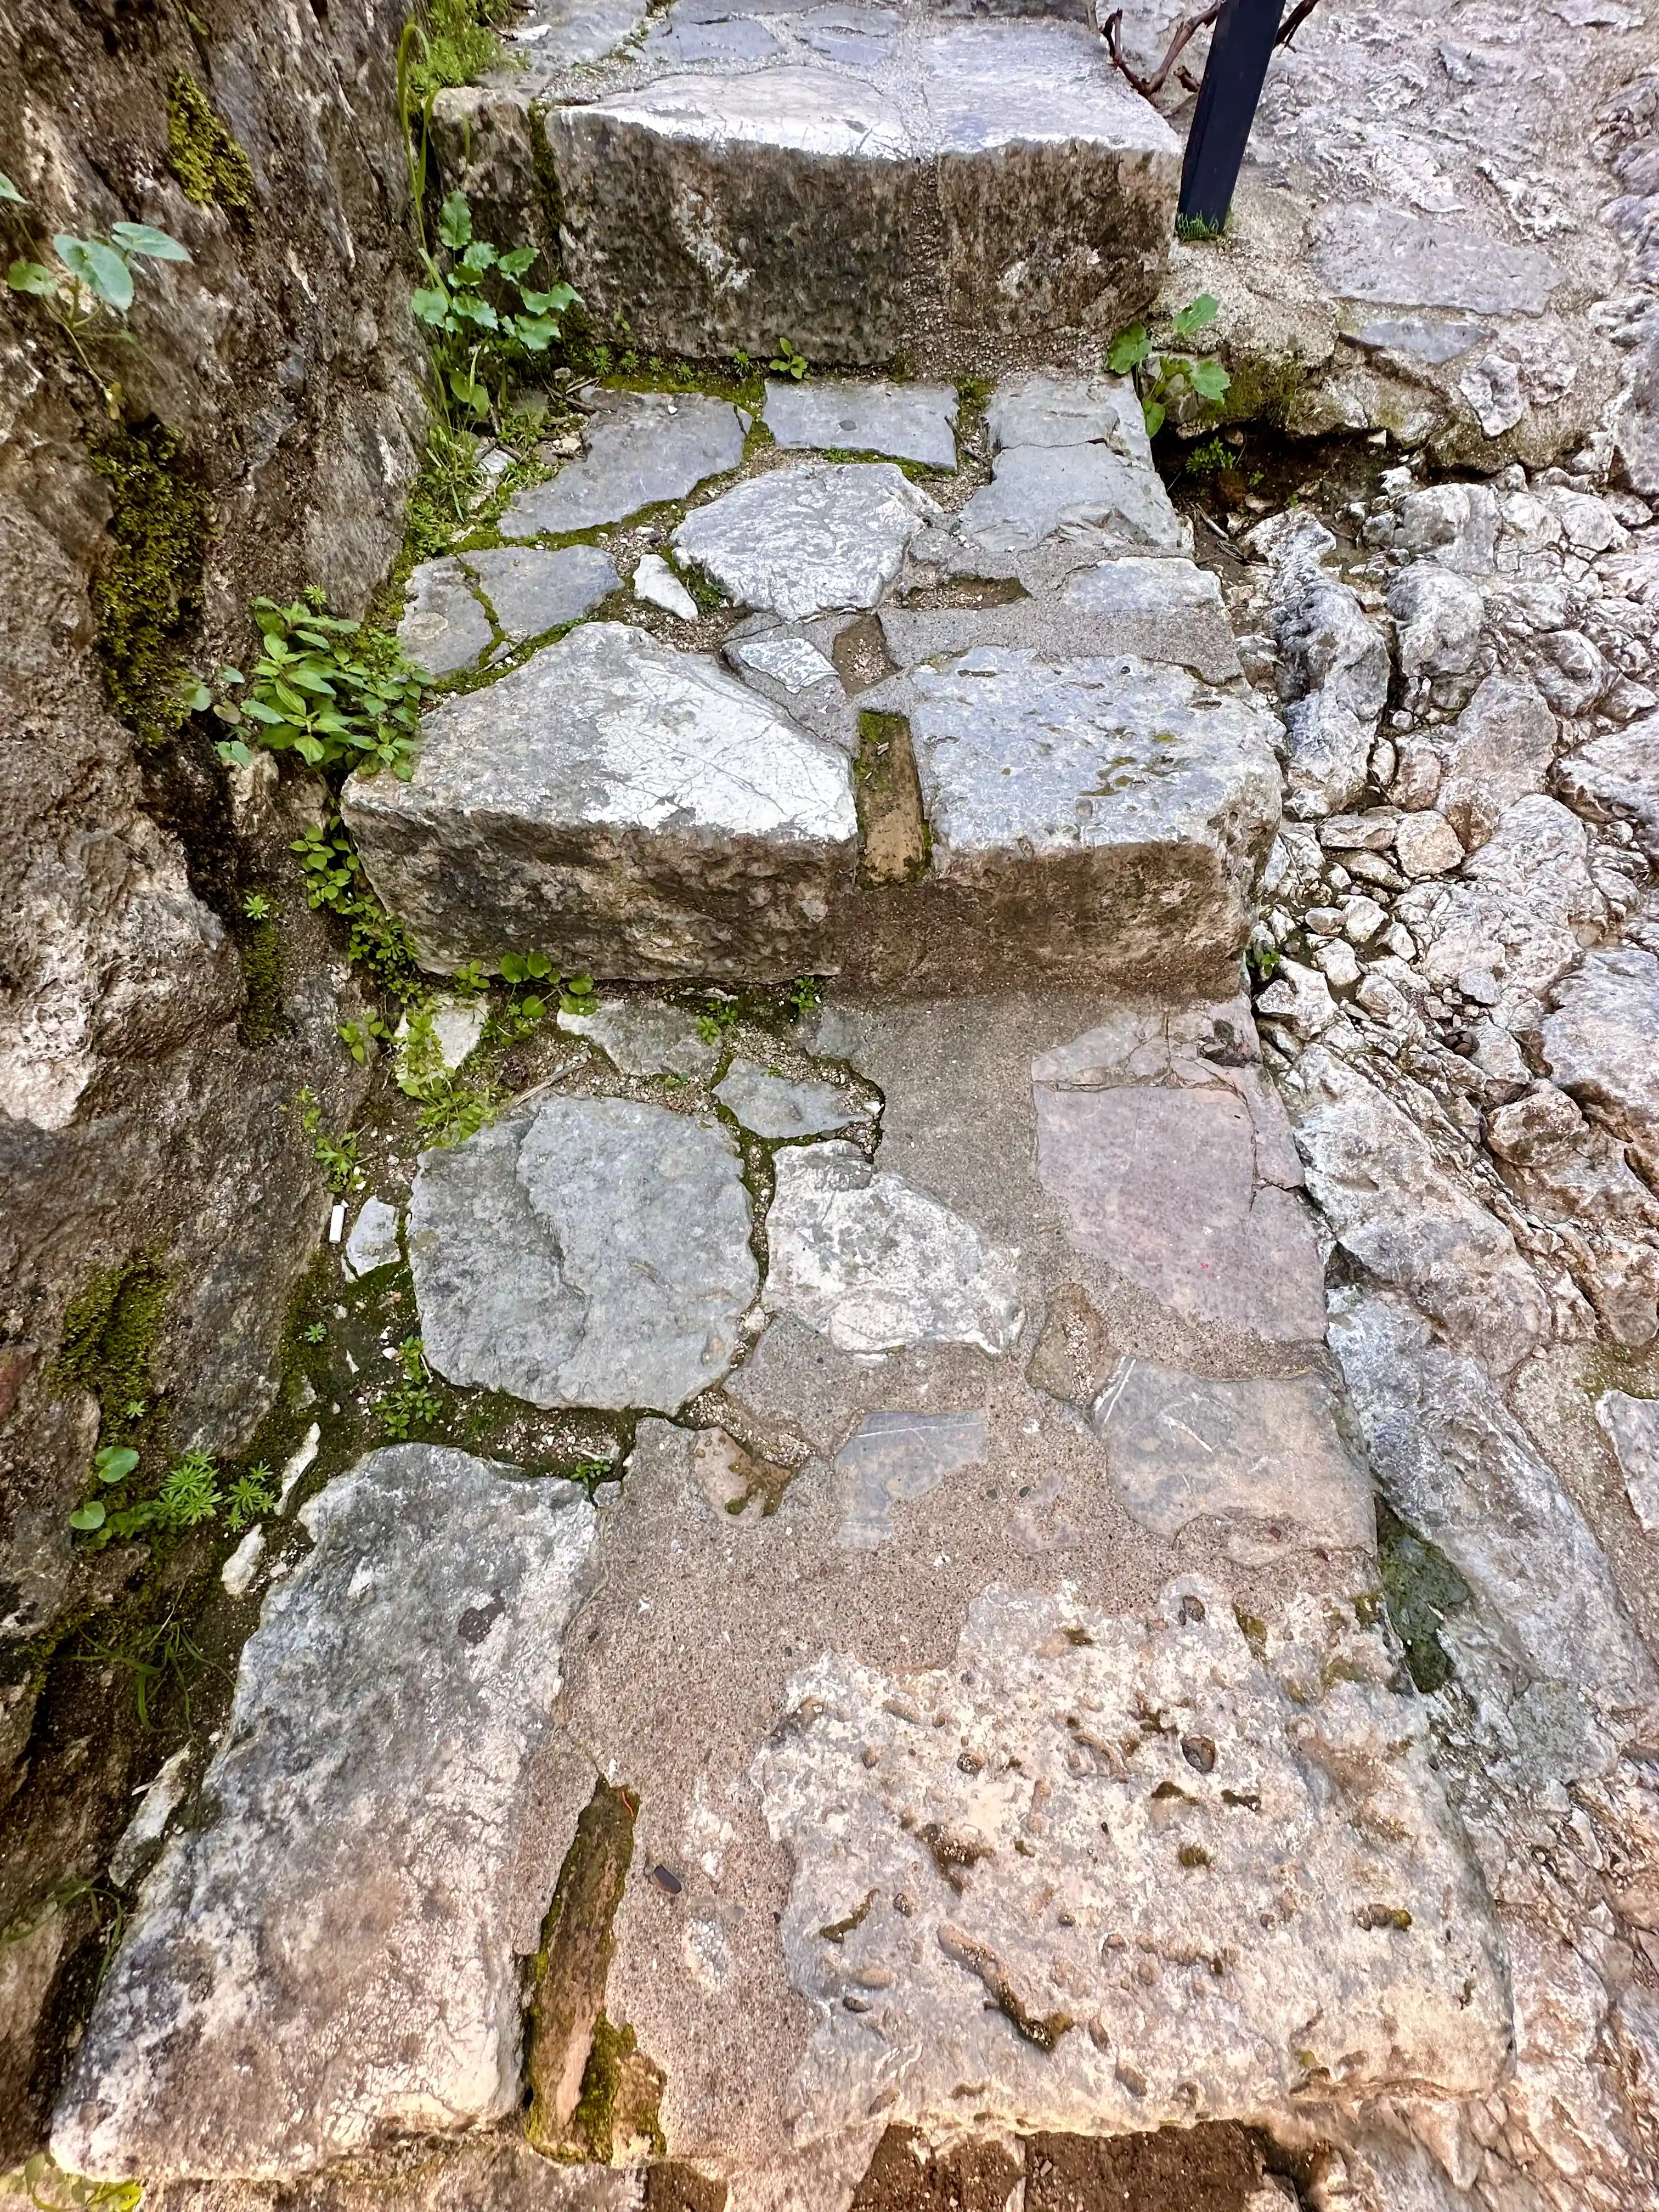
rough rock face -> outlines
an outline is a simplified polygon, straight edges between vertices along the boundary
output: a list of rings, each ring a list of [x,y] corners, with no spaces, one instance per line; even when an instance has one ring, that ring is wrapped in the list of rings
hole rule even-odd
[[[505,1909],[529,1765],[561,1680],[562,1634],[580,1601],[595,1526],[592,1508],[574,1485],[534,1481],[455,1451],[412,1444],[374,1453],[302,1509],[316,1547],[267,1601],[260,1626],[245,1646],[227,1737],[204,1776],[206,1824],[172,1841],[143,1892],[142,1912],[109,1978],[58,2111],[53,2149],[70,2171],[94,2176],[295,2173],[368,2148],[386,2127],[462,2128],[500,2118],[517,2102],[520,2002],[516,1958],[534,1939]]]

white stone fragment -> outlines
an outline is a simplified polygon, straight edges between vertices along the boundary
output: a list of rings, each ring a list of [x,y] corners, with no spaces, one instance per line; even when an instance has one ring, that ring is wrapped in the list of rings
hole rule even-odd
[[[674,532],[672,542],[681,559],[696,561],[740,604],[798,621],[826,611],[872,608],[897,574],[907,545],[924,523],[942,519],[938,506],[892,463],[843,464],[814,461],[773,471],[744,483],[690,514]]]
[[[320,1426],[313,1422],[309,1426],[300,1445],[284,1463],[280,1474],[278,1505],[279,1510],[285,1510],[292,1491],[316,1458],[320,1443]]]
[[[744,665],[780,684],[791,695],[799,695],[826,681],[837,680],[834,664],[805,638],[791,636],[769,636],[742,641],[732,648],[735,658]]]
[[[221,1570],[222,1584],[231,1596],[239,1598],[245,1595],[255,1576],[264,1548],[265,1540],[263,1528],[257,1524],[249,1529],[226,1559]]]
[[[125,1887],[140,1870],[148,1846],[159,1840],[184,1794],[191,1746],[187,1742],[171,1754],[142,1791],[139,1806],[115,1844],[107,1866],[110,1881],[117,1887]]]
[[[1615,1390],[1605,1393],[1596,1401],[1595,1417],[1613,1443],[1632,1510],[1646,1533],[1659,1535],[1659,1402]]]
[[[396,1264],[401,1256],[398,1241],[398,1209],[372,1195],[362,1204],[345,1245],[343,1257],[344,1271],[349,1277],[359,1278],[381,1267]]]
[[[634,573],[633,589],[636,598],[657,606],[688,623],[697,620],[699,611],[695,599],[660,555],[647,553],[641,557]]]

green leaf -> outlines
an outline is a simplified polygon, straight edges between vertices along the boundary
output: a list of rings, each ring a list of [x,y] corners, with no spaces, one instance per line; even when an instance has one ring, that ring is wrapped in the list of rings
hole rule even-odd
[[[499,256],[496,264],[503,275],[516,280],[523,276],[537,259],[538,249],[532,246],[522,246]]]
[[[118,222],[112,225],[112,237],[125,252],[169,262],[190,264],[193,257],[183,245],[166,232],[149,225]]]
[[[466,248],[462,258],[464,266],[470,270],[483,272],[495,265],[498,258],[495,246],[487,241],[475,239]]]
[[[212,695],[208,684],[198,681],[184,694],[186,710],[194,714],[205,711],[211,703]]]
[[[112,1446],[103,1447],[94,1454],[94,1468],[100,1480],[107,1485],[117,1484],[125,1480],[139,1465],[140,1455],[137,1450],[129,1446]]]
[[[456,298],[454,306],[456,315],[485,330],[495,331],[500,327],[500,319],[493,305],[488,301],[470,295]]]
[[[584,974],[565,978],[566,987],[573,995],[582,998],[591,997],[594,991],[593,979],[590,975]]]
[[[543,353],[560,334],[560,326],[549,317],[520,315],[513,319],[511,326],[514,334],[526,350],[534,353]]]
[[[240,686],[246,680],[240,671],[228,665],[218,668],[215,679],[220,684]]]
[[[1148,398],[1143,402],[1143,412],[1146,428],[1149,438],[1156,435],[1165,422],[1166,410],[1160,401]]]
[[[222,699],[214,703],[212,711],[216,718],[232,726],[240,723],[243,719],[242,710],[234,702]]]
[[[58,280],[51,270],[38,262],[21,258],[11,262],[7,273],[7,282],[9,288],[15,291],[40,295],[49,295],[58,289]]]
[[[256,696],[246,702],[245,710],[247,714],[264,724],[272,726],[282,725],[287,718],[264,701]]]
[[[441,241],[453,251],[460,252],[471,240],[471,222],[469,202],[463,193],[455,191],[442,202],[438,225],[438,233]]]
[[[252,754],[245,742],[240,739],[218,740],[215,748],[219,757],[225,764],[245,768],[252,766]]]
[[[320,765],[326,757],[326,749],[321,743],[302,733],[295,735],[295,746],[307,763],[313,767]]]
[[[533,314],[559,314],[576,302],[577,295],[569,285],[561,283],[546,291],[522,289],[520,295],[524,307]]]
[[[1178,338],[1188,339],[1215,321],[1218,310],[1218,302],[1213,295],[1204,293],[1172,317],[1172,327]]]
[[[307,702],[300,692],[294,689],[291,684],[279,678],[273,679],[271,687],[272,694],[278,705],[284,708],[289,719],[305,716],[307,712]]]
[[[1188,372],[1193,389],[1199,397],[1212,402],[1221,399],[1230,387],[1231,380],[1229,373],[1219,362],[1206,359],[1192,363]]]
[[[448,313],[449,299],[447,290],[429,289],[418,289],[410,295],[410,308],[416,319],[430,325],[441,325]]]
[[[544,1001],[538,996],[528,995],[519,1002],[519,1012],[525,1018],[533,1021],[538,1021],[544,1018],[546,1010]]]
[[[489,404],[489,393],[483,386],[470,380],[461,371],[452,372],[448,380],[452,392],[457,399],[479,416],[488,415]]]
[[[27,204],[24,196],[21,193],[9,178],[0,172],[0,201],[19,205]]]
[[[131,306],[134,292],[131,272],[121,252],[110,243],[95,238],[82,240],[63,233],[53,238],[53,247],[72,275],[87,285],[95,296],[120,313]]]
[[[501,957],[499,965],[501,977],[508,982],[516,983],[525,980],[527,971],[525,957],[515,953],[508,952]]]
[[[1123,374],[1129,373],[1146,359],[1151,350],[1150,338],[1144,325],[1136,323],[1122,332],[1114,342],[1108,354],[1108,366],[1113,374]]]
[[[99,1529],[103,1526],[106,1516],[105,1505],[94,1498],[85,1503],[70,1515],[69,1524],[73,1529],[82,1532],[88,1532]]]

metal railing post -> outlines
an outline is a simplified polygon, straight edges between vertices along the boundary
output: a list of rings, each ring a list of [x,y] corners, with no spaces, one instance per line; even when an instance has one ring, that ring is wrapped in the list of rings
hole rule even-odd
[[[1180,230],[1218,234],[1224,227],[1279,26],[1285,0],[1225,0],[1215,27],[1185,151],[1177,222]]]

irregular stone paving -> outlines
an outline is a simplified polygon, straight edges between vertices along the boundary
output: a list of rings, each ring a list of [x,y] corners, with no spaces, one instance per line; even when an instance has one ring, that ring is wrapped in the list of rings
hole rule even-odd
[[[563,468],[550,483],[517,493],[502,517],[502,536],[520,538],[582,531],[623,520],[649,506],[682,498],[707,478],[735,468],[743,454],[747,421],[732,404],[695,393],[676,394],[641,392],[603,396],[603,405],[585,427],[583,456]]]

